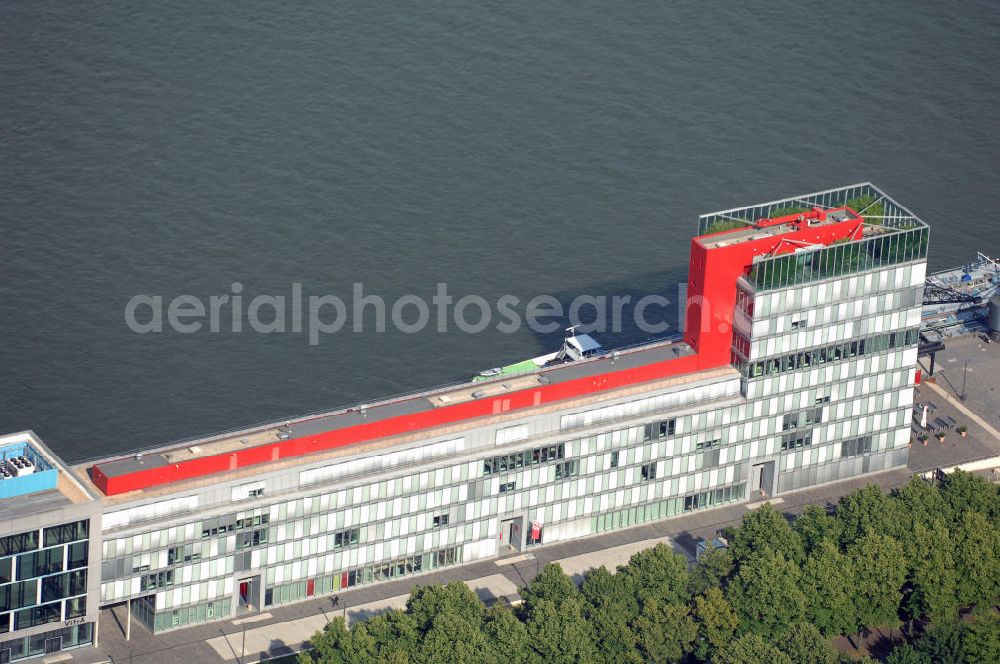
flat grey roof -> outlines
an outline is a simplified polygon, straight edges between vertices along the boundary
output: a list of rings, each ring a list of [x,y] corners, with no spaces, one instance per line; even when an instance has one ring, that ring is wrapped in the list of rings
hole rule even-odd
[[[105,475],[113,477],[145,469],[161,467],[183,460],[212,456],[239,449],[249,449],[260,445],[335,431],[362,424],[429,411],[442,406],[443,397],[452,395],[455,403],[468,399],[466,392],[488,391],[490,396],[527,389],[524,380],[531,379],[540,384],[552,384],[629,369],[693,355],[694,351],[687,343],[679,342],[660,342],[618,351],[610,351],[605,355],[567,363],[518,376],[500,376],[493,380],[463,383],[397,400],[364,406],[364,413],[357,407],[284,422],[279,422],[232,434],[202,439],[143,452],[139,458],[135,455],[81,464],[87,467],[97,464]]]
[[[58,509],[74,503],[58,489],[51,489],[37,493],[0,500],[0,523],[6,522]]]

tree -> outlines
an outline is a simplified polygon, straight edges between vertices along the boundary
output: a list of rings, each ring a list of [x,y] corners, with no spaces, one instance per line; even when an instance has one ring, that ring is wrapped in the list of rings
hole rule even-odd
[[[859,624],[852,596],[854,577],[847,558],[841,554],[837,545],[831,540],[822,540],[806,559],[802,569],[802,589],[807,600],[806,614],[811,623],[815,625],[824,636],[831,637],[835,635],[853,632]]]
[[[422,634],[429,630],[435,617],[442,612],[451,611],[459,614],[472,624],[479,624],[482,618],[483,605],[475,594],[466,584],[457,581],[442,585],[417,586],[412,589],[405,608],[413,619],[415,628]]]
[[[739,619],[735,612],[718,587],[712,587],[707,590],[704,595],[695,598],[694,616],[698,629],[698,633],[694,649],[694,653],[697,658],[704,661],[714,652],[733,639],[739,626]]]
[[[641,615],[636,619],[634,627],[640,649],[646,655],[646,661],[657,662],[680,662],[684,656],[692,650],[692,644],[697,634],[697,627],[689,615],[688,607],[678,604],[662,604],[655,600],[644,604]]]
[[[504,604],[498,603],[486,610],[483,619],[483,632],[498,653],[502,654],[503,661],[507,664],[528,664],[531,660],[531,654],[526,627],[514,614],[512,610]]]
[[[1000,488],[973,474],[958,470],[944,476],[941,482],[941,490],[946,502],[950,505],[954,519],[958,520],[963,513],[970,511],[982,513],[994,525],[1000,524],[1000,501],[998,495]]]
[[[800,622],[790,628],[785,637],[778,646],[795,664],[837,664],[838,658],[837,653],[814,625],[804,622]]]
[[[530,645],[542,662],[557,663],[594,662],[598,657],[594,642],[593,628],[583,615],[583,601],[577,597],[571,597],[558,605],[551,599],[546,598],[536,599],[527,615],[526,626]]]
[[[900,513],[899,504],[890,497],[884,495],[877,485],[870,485],[841,497],[835,514],[842,525],[841,541],[845,544],[851,544],[867,534],[876,534],[897,536],[905,532],[906,526],[905,516]]]
[[[495,664],[500,661],[500,657],[481,629],[478,622],[474,623],[458,612],[447,610],[435,617],[430,628],[422,640],[419,651],[419,661],[425,664]]]
[[[623,576],[625,583],[641,602],[656,601],[667,603],[680,603],[687,602],[689,598],[688,591],[689,575],[687,558],[676,553],[662,542],[653,547],[639,552],[632,556],[627,564],[619,568],[619,575]]]
[[[950,506],[943,496],[941,491],[924,480],[917,476],[913,476],[907,484],[900,488],[893,491],[892,496],[902,507],[902,512],[907,518],[908,523],[921,523],[928,525],[935,520],[941,520],[947,523],[952,519],[953,513]]]
[[[963,625],[957,621],[951,621],[932,626],[925,635],[916,642],[916,648],[930,657],[931,661],[935,664],[965,664],[963,654]]]
[[[957,582],[952,554],[953,544],[950,532],[941,520],[935,520],[928,527],[919,521],[914,524],[911,540],[911,556],[910,589],[903,604],[909,617],[915,619],[925,616],[936,622],[957,618],[958,606],[956,592]]]
[[[371,646],[376,656],[382,659],[388,658],[395,654],[398,658],[399,654],[405,655],[415,651],[419,638],[415,622],[412,616],[403,611],[397,610],[391,610],[368,619],[364,624],[368,636],[371,640]]]
[[[328,623],[322,630],[318,632],[310,639],[310,643],[314,649],[312,655],[302,653],[299,657],[299,664],[310,664],[315,661],[324,664],[348,664],[347,654],[352,650],[352,636],[343,617],[338,616]]]
[[[793,664],[792,660],[777,648],[767,643],[758,634],[747,634],[730,642],[721,648],[712,659],[712,664]]]
[[[911,645],[907,644],[896,646],[885,660],[885,664],[933,664],[930,656],[918,650]]]
[[[729,532],[729,549],[734,560],[738,565],[755,553],[759,553],[767,549],[782,553],[785,559],[797,563],[803,559],[803,549],[801,539],[782,514],[776,511],[768,502],[761,507],[744,515],[742,525]]]
[[[525,587],[520,589],[520,594],[523,600],[523,610],[529,613],[536,602],[544,599],[550,600],[559,606],[566,600],[579,597],[579,590],[573,582],[563,571],[559,563],[549,563],[544,566],[539,574]]]
[[[639,600],[623,574],[611,574],[604,566],[588,571],[584,576],[580,594],[585,600],[585,616],[593,627],[595,640],[600,655],[607,664],[638,663],[645,661],[638,648],[636,635],[630,624],[639,616]]]
[[[822,541],[829,540],[835,542],[839,542],[842,525],[840,521],[826,512],[822,507],[810,504],[794,522],[793,529],[800,537],[806,554],[814,550]]]
[[[787,560],[782,553],[767,549],[759,553],[752,554],[740,567],[739,571],[727,589],[727,598],[740,618],[742,631],[755,633],[773,642],[780,638],[789,626],[802,620],[805,615],[806,599],[799,586],[800,570],[795,564]]]
[[[690,574],[689,592],[692,596],[704,594],[710,587],[723,587],[733,572],[735,567],[732,555],[728,548],[719,548],[702,555]]]
[[[975,621],[966,626],[963,641],[963,651],[967,664],[994,664],[1000,661],[1000,618],[990,609],[982,614],[977,616]]]
[[[986,516],[978,512],[968,511],[961,515],[958,526],[953,530],[955,549],[954,556],[957,585],[956,591],[958,604],[962,607],[981,606],[992,606],[1000,602],[1000,531],[987,520]]]
[[[851,568],[855,570],[854,600],[857,613],[858,627],[872,627],[884,625],[898,625],[898,610],[902,595],[901,590],[906,574],[906,562],[901,544],[890,536],[869,534],[860,538],[847,552]]]

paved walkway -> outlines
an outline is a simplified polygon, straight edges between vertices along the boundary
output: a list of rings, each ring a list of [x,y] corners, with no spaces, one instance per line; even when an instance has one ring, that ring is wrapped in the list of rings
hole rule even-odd
[[[537,548],[527,552],[439,570],[422,575],[341,591],[336,607],[329,596],[269,610],[264,614],[201,625],[154,636],[137,621],[133,621],[131,639],[126,643],[120,625],[124,624],[124,612],[101,611],[100,647],[71,651],[72,661],[81,664],[108,662],[123,664],[130,661],[151,664],[183,662],[225,662],[250,663],[300,650],[312,634],[337,615],[344,615],[350,622],[404,605],[411,586],[462,580],[487,604],[500,598],[517,599],[517,588],[527,583],[547,562],[559,562],[567,573],[579,579],[587,569],[603,565],[611,569],[626,562],[634,553],[662,541],[693,560],[697,538],[713,536],[717,529],[738,524],[744,514],[762,503],[728,505],[683,516]],[[943,445],[934,439],[925,447],[916,442],[911,449],[909,467],[787,493],[771,503],[787,514],[797,514],[808,504],[834,506],[841,495],[874,482],[885,490],[907,483],[912,473],[1000,454],[1000,438],[995,435],[1000,421],[992,377],[1000,374],[1000,348],[983,349],[975,340],[948,341],[948,349],[939,355],[938,385],[920,387],[917,400],[934,400],[941,412],[970,427],[968,439],[951,432]],[[966,401],[962,403],[941,394],[956,391],[951,384],[959,375],[955,367],[974,357],[977,370],[969,369]],[[969,417],[966,408],[982,413],[982,417]]]

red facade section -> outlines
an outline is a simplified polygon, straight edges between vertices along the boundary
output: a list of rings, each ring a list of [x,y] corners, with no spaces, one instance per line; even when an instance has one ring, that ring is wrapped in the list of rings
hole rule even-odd
[[[732,340],[732,328],[737,294],[736,281],[748,272],[755,257],[788,253],[807,244],[828,245],[838,240],[857,237],[863,224],[859,218],[817,227],[804,225],[798,230],[778,235],[740,242],[727,246],[707,247],[701,240],[724,237],[727,232],[692,239],[691,246],[687,306],[685,318],[685,341],[695,349],[700,359],[699,369],[706,369],[730,363]],[[762,226],[786,223],[798,217],[794,216],[773,220]]]
[[[384,419],[308,437],[281,441],[221,455],[208,456],[110,477],[101,472],[99,464],[92,467],[92,481],[106,495],[115,495],[136,490],[289,458],[297,457],[361,442],[433,428],[457,422],[519,410],[695,371],[699,367],[697,354],[635,368],[538,387],[489,398],[434,409],[410,415]]]
[[[803,222],[799,230],[719,247],[707,247],[701,240],[705,237],[719,237],[725,233],[692,239],[686,315],[685,341],[695,349],[695,354],[639,367],[532,388],[507,394],[353,426],[313,436],[276,442],[230,453],[203,457],[115,476],[106,475],[99,464],[91,467],[92,481],[106,495],[113,495],[305,455],[371,440],[429,429],[455,423],[534,407],[677,375],[724,366],[730,363],[737,279],[746,273],[756,256],[791,252],[803,243],[824,244],[847,238],[856,238],[862,224],[861,219],[853,219],[812,228]],[[765,225],[790,222],[794,217],[769,221]]]

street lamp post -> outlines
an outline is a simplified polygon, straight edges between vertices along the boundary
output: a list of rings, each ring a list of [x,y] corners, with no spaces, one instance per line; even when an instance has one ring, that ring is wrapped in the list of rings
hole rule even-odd
[[[963,377],[963,381],[962,392],[960,396],[960,400],[964,401],[966,398],[966,386],[968,367],[968,360],[966,360],[965,363]]]

